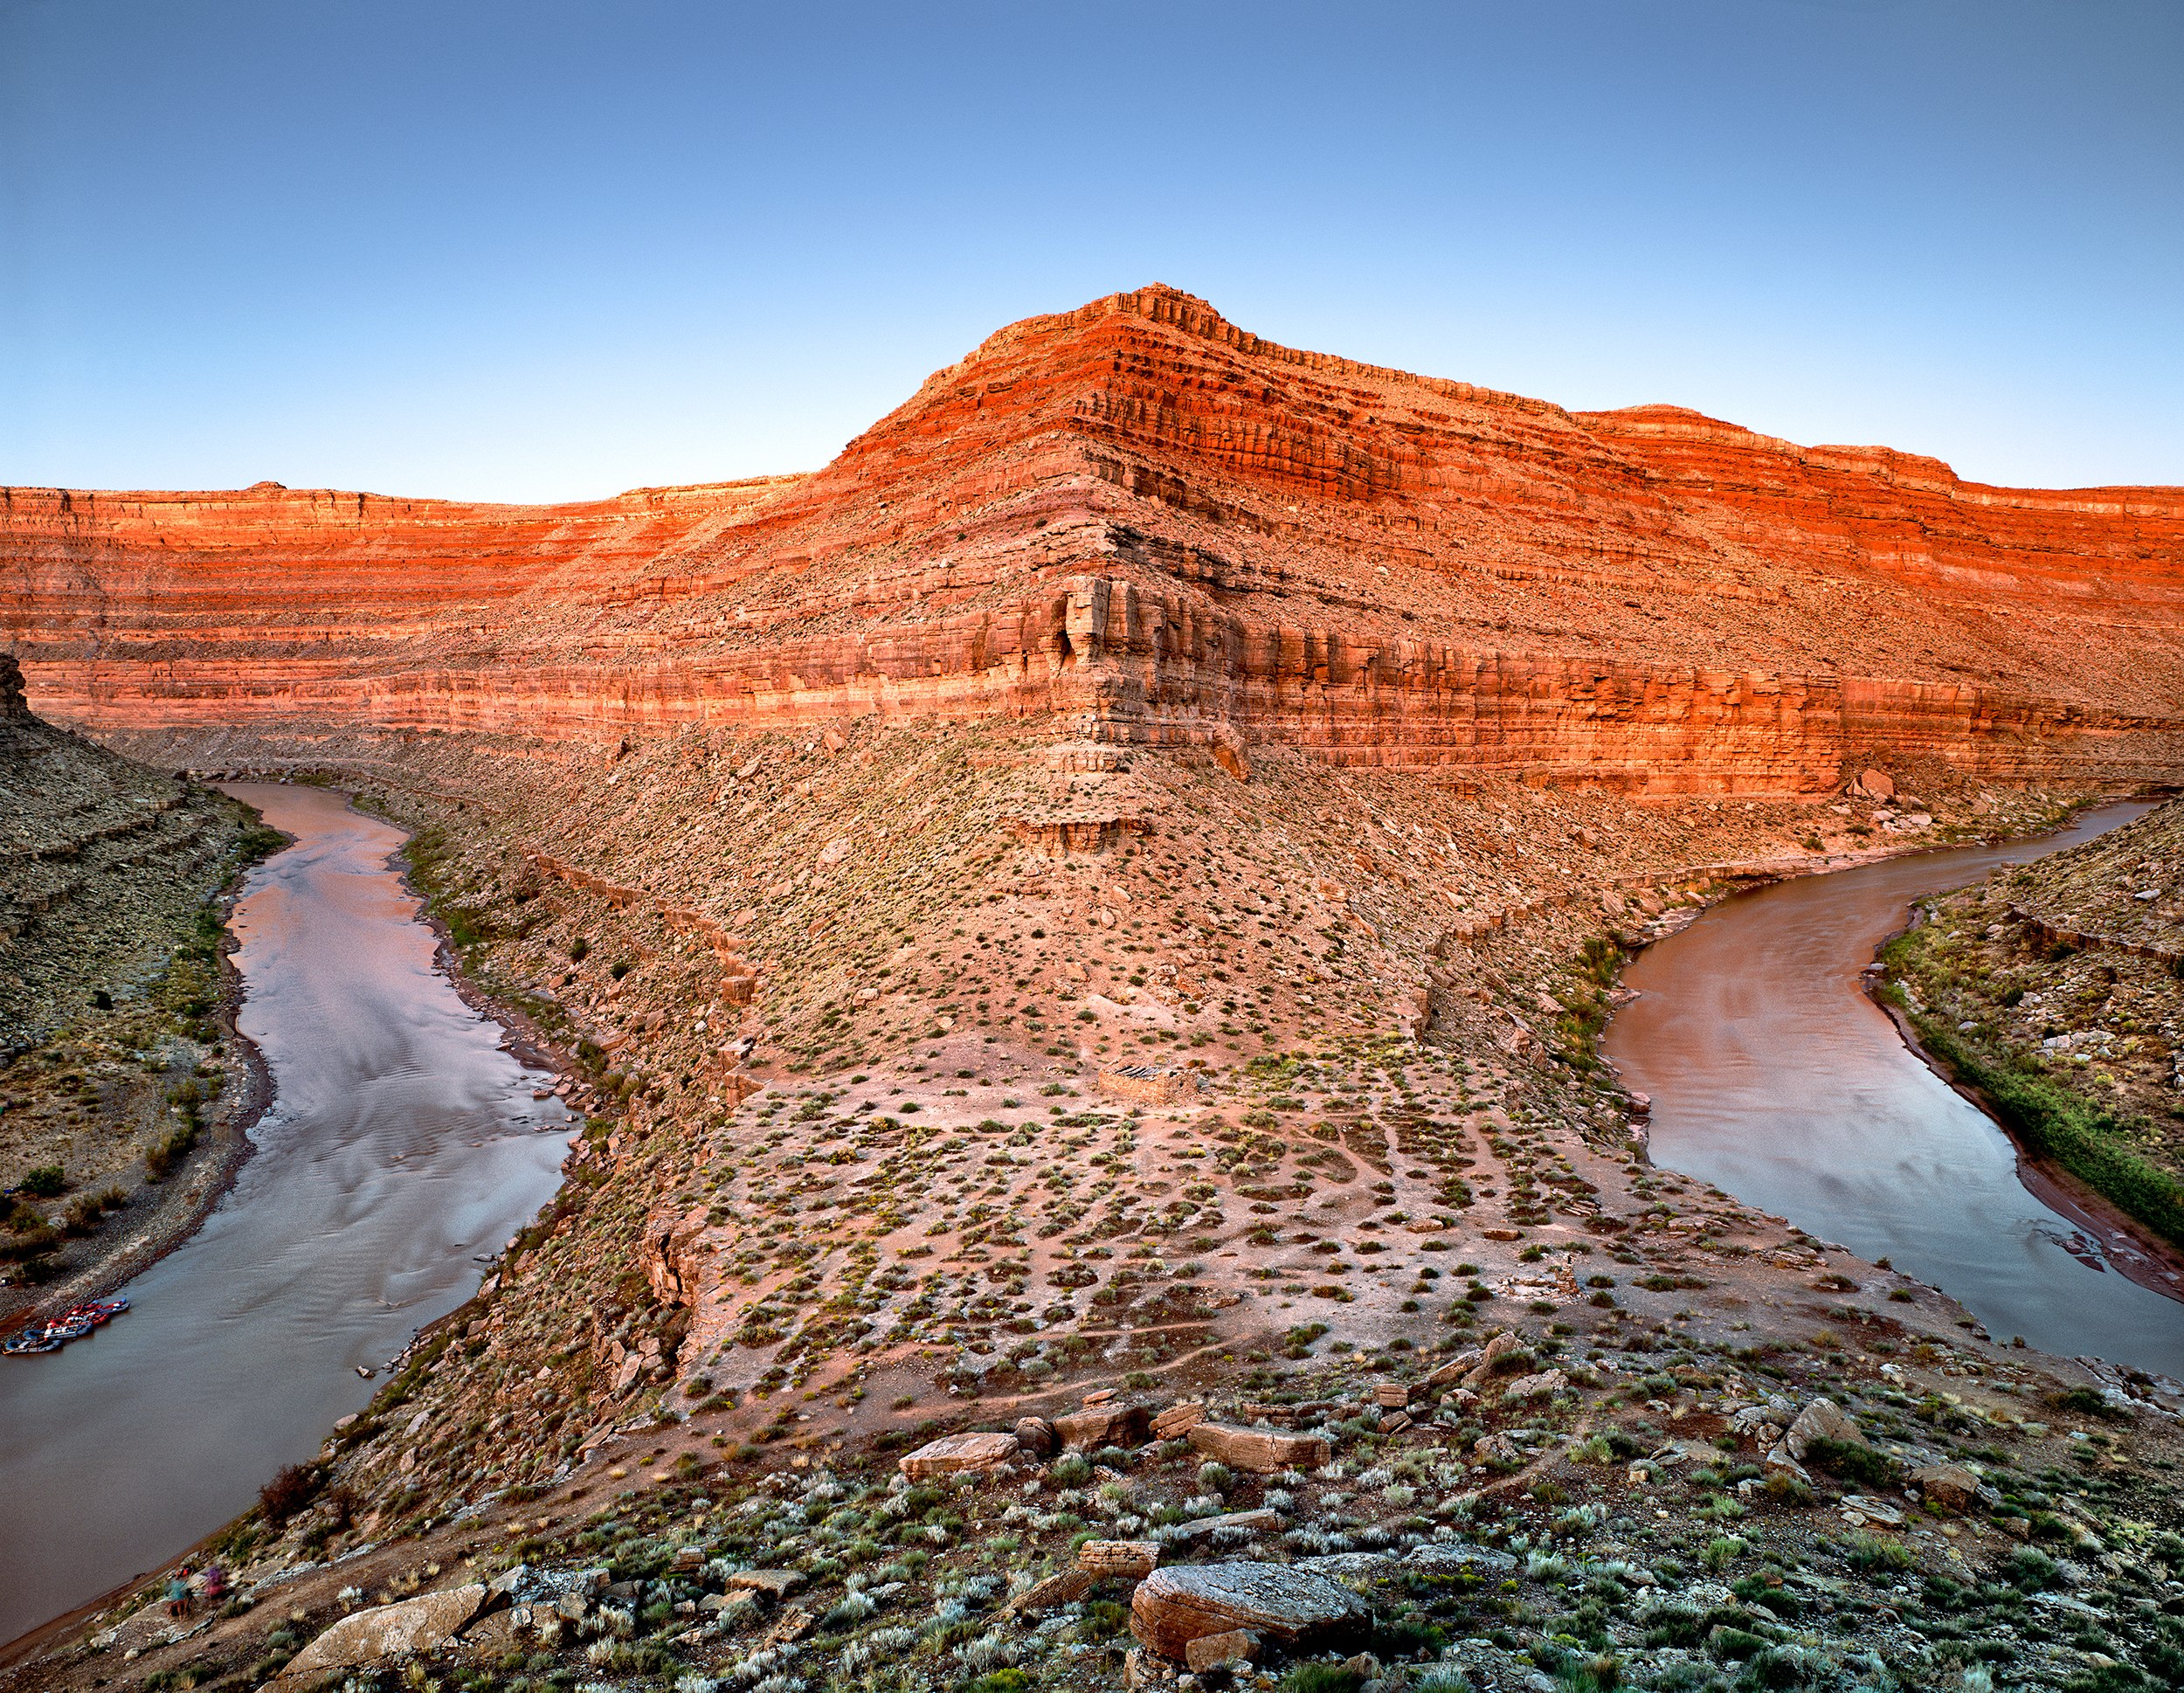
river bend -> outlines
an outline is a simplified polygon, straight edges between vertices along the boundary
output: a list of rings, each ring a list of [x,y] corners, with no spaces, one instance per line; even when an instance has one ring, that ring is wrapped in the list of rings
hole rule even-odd
[[[569,1137],[567,1113],[531,1092],[544,1079],[503,1049],[501,1028],[467,1007],[435,963],[436,941],[391,862],[401,832],[351,809],[342,795],[305,786],[238,783],[229,787],[297,841],[249,873],[232,924],[245,996],[238,1022],[268,1061],[276,1093],[238,1180],[195,1237],[128,1286],[134,1310],[54,1356],[0,1361],[0,1641],[10,1639],[169,1558],[245,1508],[277,1468],[313,1456],[335,1420],[365,1405],[375,1389],[356,1367],[382,1368],[419,1328],[470,1297],[488,1257],[555,1192]]]
[[[2184,1376],[2184,1305],[2118,1273],[2124,1254],[2143,1278],[2164,1281],[2161,1268],[2092,1226],[2064,1193],[2037,1179],[2028,1188],[2014,1144],[1992,1120],[1932,1073],[1863,989],[1860,974],[1918,898],[2091,839],[2150,808],[2137,803],[2107,805],[2043,840],[1912,855],[1770,886],[1731,898],[1639,956],[1623,978],[1641,996],[1615,1014],[1604,1048],[1631,1086],[1653,1098],[1651,1154],[1655,1164],[1695,1176],[1869,1260],[1880,1258],[1958,1298],[1999,1339]]]

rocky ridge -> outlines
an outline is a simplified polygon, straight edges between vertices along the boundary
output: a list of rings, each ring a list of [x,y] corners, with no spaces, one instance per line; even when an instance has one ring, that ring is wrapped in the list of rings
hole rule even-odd
[[[1798,448],[1666,407],[1600,415],[1275,346],[1228,325],[1200,301],[1156,287],[1003,329],[809,477],[634,494],[578,507],[499,508],[266,487],[214,496],[0,490],[0,577],[10,584],[7,627],[52,712],[149,744],[235,724],[299,751],[325,729],[500,731],[601,743],[633,730],[1077,713],[1095,741],[1294,746],[1337,764],[1489,770],[1637,792],[1824,793],[1859,764],[1933,756],[1995,779],[2146,778],[2176,763],[2184,501],[2174,488],[2022,492],[1961,484],[1942,466],[1882,449]]]

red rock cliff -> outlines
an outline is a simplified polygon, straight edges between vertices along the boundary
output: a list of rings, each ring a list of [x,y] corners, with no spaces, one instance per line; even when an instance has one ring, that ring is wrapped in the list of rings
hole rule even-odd
[[[515,508],[261,487],[224,495],[0,491],[0,612],[45,713],[107,732],[234,725],[282,737],[360,724],[592,738],[698,720],[767,723],[874,711],[899,715],[1077,712],[1108,738],[1272,741],[1360,764],[1480,766],[1638,791],[1824,791],[1845,759],[1918,751],[1994,777],[2173,778],[2184,754],[2184,489],[2022,492],[1963,484],[1939,463],[1879,449],[1800,448],[1667,406],[1597,414],[1275,346],[1230,326],[1200,301],[1158,287],[1002,329],[809,477],[637,493],[581,506]]]

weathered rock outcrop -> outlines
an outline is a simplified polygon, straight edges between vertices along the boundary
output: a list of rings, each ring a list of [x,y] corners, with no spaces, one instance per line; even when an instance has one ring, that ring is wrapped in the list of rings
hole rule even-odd
[[[239,724],[267,748],[302,750],[329,729],[487,730],[580,742],[693,722],[769,725],[868,714],[974,717],[1066,710],[1093,740],[1206,743],[1244,775],[1252,742],[1291,745],[1345,764],[1476,768],[1633,791],[1823,792],[1878,757],[1939,757],[1984,778],[2148,778],[2184,760],[2184,490],[2017,491],[1964,484],[1938,463],[1880,449],[1800,448],[1666,406],[1597,414],[1275,346],[1236,328],[1191,296],[1156,287],[1004,328],[809,477],[640,492],[577,506],[497,508],[273,487],[211,495],[0,490],[0,612],[46,709],[73,722],[164,745]]]
[[[40,719],[26,707],[20,671],[13,656],[0,653],[0,1055],[10,1053],[86,1008],[92,995],[142,978],[162,962],[177,925],[218,888],[239,830],[237,808],[221,797],[133,762]]]

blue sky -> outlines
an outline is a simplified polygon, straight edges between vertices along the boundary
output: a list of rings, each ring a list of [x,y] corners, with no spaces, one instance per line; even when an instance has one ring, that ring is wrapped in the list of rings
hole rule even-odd
[[[259,480],[473,498],[544,499],[812,466],[1000,323],[1158,279],[1206,297],[1234,321],[1277,340],[1593,407],[1672,401],[1801,441],[1881,442],[1948,459],[1966,477],[2036,486],[2184,481],[2184,4],[2098,0],[1565,0],[1480,5],[769,5],[372,1],[0,0],[0,483],[229,487]]]

